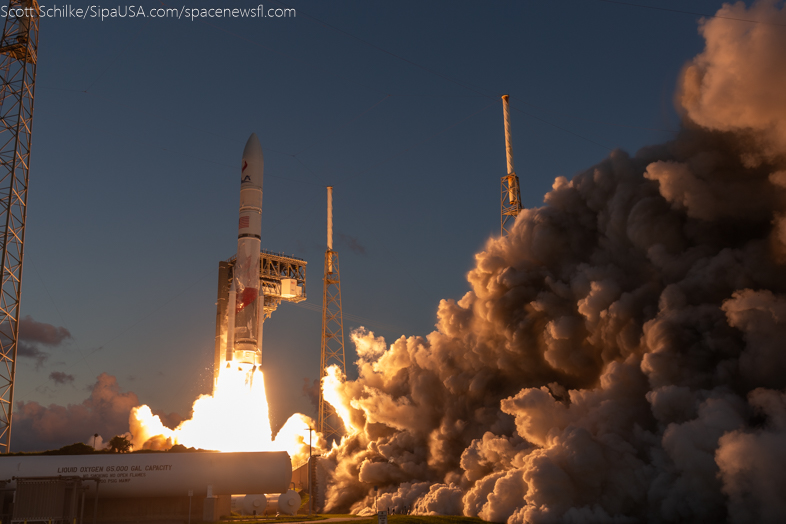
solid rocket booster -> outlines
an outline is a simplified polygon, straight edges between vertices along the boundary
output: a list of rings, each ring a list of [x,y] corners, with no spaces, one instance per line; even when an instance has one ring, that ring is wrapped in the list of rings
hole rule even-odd
[[[241,164],[241,176],[237,255],[234,268],[228,306],[226,360],[257,366],[261,364],[263,305],[264,297],[260,292],[260,255],[264,160],[261,146],[256,135],[252,134],[246,143]]]

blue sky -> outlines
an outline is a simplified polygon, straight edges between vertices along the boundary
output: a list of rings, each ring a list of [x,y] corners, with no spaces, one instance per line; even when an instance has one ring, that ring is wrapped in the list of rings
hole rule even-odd
[[[334,185],[334,220],[341,270],[344,312],[367,321],[345,320],[349,364],[354,360],[348,332],[362,324],[390,340],[402,335],[425,335],[433,329],[439,299],[458,299],[469,290],[465,278],[485,240],[499,232],[499,178],[506,173],[501,94],[510,93],[514,157],[525,206],[539,206],[556,176],[572,177],[620,147],[634,154],[639,147],[668,140],[679,126],[672,100],[675,82],[684,63],[703,49],[697,30],[698,16],[598,0],[461,2],[291,1],[297,17],[284,19],[43,19],[41,25],[21,315],[70,330],[71,339],[47,352],[51,355],[38,369],[32,359],[21,359],[16,378],[16,400],[63,404],[81,402],[99,373],[107,372],[151,407],[186,415],[195,397],[211,389],[218,262],[235,254],[240,156],[249,133],[256,131],[266,156],[262,247],[308,260],[308,302],[321,307],[325,230],[325,186]],[[264,364],[274,424],[283,422],[293,411],[313,412],[301,386],[319,375],[320,312],[285,303],[265,325]],[[722,2],[651,0],[646,5],[714,14]],[[257,4],[242,1],[189,2],[188,7],[249,7]],[[59,385],[48,378],[53,371],[73,375],[74,381]]]

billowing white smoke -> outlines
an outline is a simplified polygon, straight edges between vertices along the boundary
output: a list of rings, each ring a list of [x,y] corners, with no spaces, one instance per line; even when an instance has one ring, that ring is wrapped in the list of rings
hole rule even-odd
[[[702,22],[707,49],[686,67],[677,94],[686,125],[673,142],[640,150],[633,158],[620,151],[569,181],[558,177],[541,208],[523,211],[509,237],[490,239],[467,277],[472,288],[460,301],[444,300],[439,305],[437,330],[424,337],[401,338],[389,345],[365,330],[352,333],[359,354],[359,379],[332,385],[352,433],[330,454],[334,462],[327,509],[368,513],[374,506],[374,485],[379,487],[378,507],[409,507],[415,513],[461,513],[496,522],[786,522],[786,294],[786,15],[780,2],[764,1],[748,9],[741,3],[721,8],[721,17]],[[744,23],[726,18],[756,19],[767,23]]]

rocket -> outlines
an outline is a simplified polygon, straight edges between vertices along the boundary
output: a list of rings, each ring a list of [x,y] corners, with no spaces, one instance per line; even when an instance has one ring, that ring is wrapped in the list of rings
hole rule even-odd
[[[252,133],[247,142],[243,151],[240,174],[240,197],[237,253],[228,300],[226,352],[227,368],[233,360],[236,364],[250,364],[255,368],[261,365],[262,345],[262,326],[264,319],[264,294],[260,294],[260,252],[264,162],[262,148],[256,135]]]

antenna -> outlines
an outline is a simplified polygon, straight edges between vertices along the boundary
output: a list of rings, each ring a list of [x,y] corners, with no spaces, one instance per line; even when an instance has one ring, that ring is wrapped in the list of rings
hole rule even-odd
[[[333,248],[333,214],[332,195],[333,187],[328,185],[327,190],[327,250],[332,252]],[[330,260],[330,267],[328,272],[332,274],[332,260]]]
[[[507,175],[501,178],[501,236],[506,235],[522,208],[520,195],[519,180],[514,169],[510,127],[509,95],[502,95],[503,107],[505,136],[507,168]]]
[[[338,253],[333,250],[333,216],[332,193],[333,189],[330,185],[327,189],[327,249],[325,255],[325,272],[324,276],[322,325],[318,430],[329,443],[333,440],[338,440],[342,432],[342,423],[335,410],[323,397],[321,385],[322,380],[327,374],[327,368],[333,365],[337,365],[342,373],[346,373],[344,344],[343,323]]]

